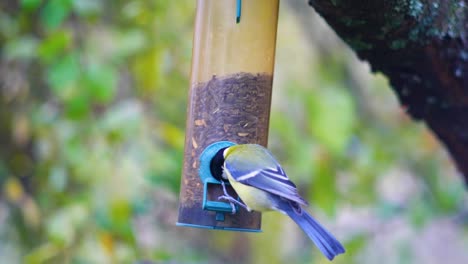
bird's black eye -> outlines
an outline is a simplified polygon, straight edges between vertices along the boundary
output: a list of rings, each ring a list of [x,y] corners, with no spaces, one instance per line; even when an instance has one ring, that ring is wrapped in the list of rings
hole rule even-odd
[[[213,177],[219,181],[222,181],[223,179],[222,175],[223,171],[223,169],[222,167],[224,163],[224,157],[223,153],[226,148],[222,148],[215,154],[210,163],[210,170]]]

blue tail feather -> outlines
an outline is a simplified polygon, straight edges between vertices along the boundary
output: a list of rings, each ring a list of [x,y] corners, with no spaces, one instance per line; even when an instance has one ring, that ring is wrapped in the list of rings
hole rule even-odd
[[[284,212],[294,220],[309,237],[325,256],[330,260],[331,260],[337,255],[341,254],[345,252],[345,250],[341,243],[328,231],[321,225],[306,211],[301,209],[299,205],[293,206],[297,208],[293,208],[290,202],[284,202],[280,204],[279,209]]]

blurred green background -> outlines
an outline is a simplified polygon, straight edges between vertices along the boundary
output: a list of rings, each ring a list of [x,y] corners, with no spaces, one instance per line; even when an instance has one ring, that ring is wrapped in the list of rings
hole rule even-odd
[[[148,0],[2,0],[0,7],[0,263],[7,263],[157,263],[329,263],[290,219],[276,213],[264,214],[262,234],[251,234],[181,228],[175,227],[182,158],[195,3],[191,0],[166,1]],[[274,89],[269,146],[312,205],[310,211],[344,243],[348,253],[337,258],[335,263],[468,263],[468,198],[461,177],[443,148],[423,124],[412,122],[400,107],[385,78],[378,74],[371,74],[367,64],[358,60],[304,1],[283,1],[280,8]]]

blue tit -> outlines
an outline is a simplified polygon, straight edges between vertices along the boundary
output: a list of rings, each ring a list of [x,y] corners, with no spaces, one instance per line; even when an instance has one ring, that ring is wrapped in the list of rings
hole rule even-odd
[[[222,153],[224,159],[222,175],[222,178],[230,183],[242,201],[242,203],[226,193],[218,199],[230,201],[231,205],[237,204],[249,211],[257,211],[262,212],[275,210],[287,215],[302,229],[328,259],[331,260],[337,255],[344,253],[345,249],[339,241],[307,212],[301,208],[308,204],[298,193],[296,186],[288,177],[280,165],[267,149],[257,144],[243,144],[232,146],[224,149]]]

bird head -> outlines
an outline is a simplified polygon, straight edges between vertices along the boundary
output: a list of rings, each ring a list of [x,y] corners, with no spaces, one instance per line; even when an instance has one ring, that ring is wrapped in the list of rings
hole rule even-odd
[[[210,169],[212,176],[216,179],[220,181],[225,180],[223,177],[223,166],[225,159],[225,150],[230,149],[227,147],[225,148],[221,148],[213,157],[210,163]]]

